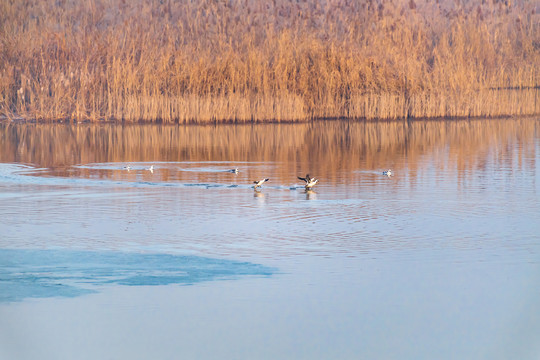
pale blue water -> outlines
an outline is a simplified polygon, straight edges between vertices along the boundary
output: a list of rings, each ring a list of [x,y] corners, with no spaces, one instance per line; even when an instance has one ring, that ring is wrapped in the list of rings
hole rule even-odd
[[[49,161],[42,153],[50,148],[47,131],[60,134],[62,127],[25,130],[15,137],[12,128],[2,132],[0,183],[0,359],[180,359],[538,359],[540,355],[540,175],[540,125],[537,119],[468,121],[397,124],[324,124],[182,129],[188,133],[159,151],[154,148],[170,139],[164,136],[145,143],[156,127],[134,127],[142,134],[136,155],[119,155],[126,141],[107,134],[116,128],[103,127],[99,133],[115,141],[85,144],[92,136],[66,140],[70,152],[57,151]],[[320,179],[313,192],[305,192],[297,178],[308,172]],[[269,176],[261,191],[253,191],[251,181]],[[220,134],[231,136],[232,154]],[[389,167],[396,174],[391,178],[381,175]],[[200,140],[207,131],[212,134],[208,143]],[[367,144],[361,136],[377,138]],[[29,146],[39,139],[47,144]],[[79,131],[94,131],[91,124]],[[238,167],[238,175],[226,171]],[[154,173],[144,170],[154,164]],[[250,140],[239,140],[238,133]]]

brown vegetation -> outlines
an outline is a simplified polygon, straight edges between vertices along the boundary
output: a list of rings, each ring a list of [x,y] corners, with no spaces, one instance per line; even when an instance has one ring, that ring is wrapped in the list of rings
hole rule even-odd
[[[344,117],[359,118],[441,117],[527,115],[540,114],[540,8],[535,1],[467,0],[298,0],[198,0],[186,1],[164,0],[0,0],[0,115],[10,118],[95,120],[114,119],[127,121],[178,122],[297,120]]]

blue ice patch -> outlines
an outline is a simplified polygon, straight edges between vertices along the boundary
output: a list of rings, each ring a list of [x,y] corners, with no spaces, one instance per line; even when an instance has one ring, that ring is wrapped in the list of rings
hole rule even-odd
[[[123,252],[107,252],[56,250],[28,250],[0,249],[0,302],[14,302],[29,298],[58,297],[73,297],[99,291],[98,287],[110,284],[134,286],[180,284],[189,285],[207,281],[234,279],[244,276],[271,276],[276,269],[253,263],[193,256],[185,256],[166,254],[146,254]]]

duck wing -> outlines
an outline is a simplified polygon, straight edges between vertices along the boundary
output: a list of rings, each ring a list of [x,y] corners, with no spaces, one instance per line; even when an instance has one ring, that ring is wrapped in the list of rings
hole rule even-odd
[[[267,178],[257,181],[253,181],[254,184],[260,185],[264,183],[265,182],[269,181],[269,178]]]

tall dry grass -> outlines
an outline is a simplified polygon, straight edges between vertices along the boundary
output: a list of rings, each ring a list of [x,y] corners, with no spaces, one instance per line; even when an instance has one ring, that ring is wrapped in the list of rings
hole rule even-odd
[[[225,121],[303,120],[318,118],[377,118],[529,115],[540,114],[540,7],[536,1],[462,0],[301,0],[292,2],[283,0],[99,0],[87,1],[65,0],[0,0],[0,116],[11,118],[89,120],[111,119],[173,123]]]

